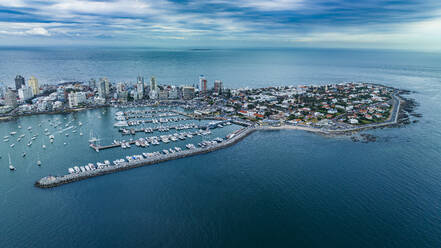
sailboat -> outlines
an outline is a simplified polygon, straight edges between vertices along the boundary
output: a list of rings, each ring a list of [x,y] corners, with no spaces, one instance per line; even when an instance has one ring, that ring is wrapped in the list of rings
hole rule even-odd
[[[15,168],[12,164],[10,155],[8,152],[9,162],[9,168],[11,171],[15,170]]]

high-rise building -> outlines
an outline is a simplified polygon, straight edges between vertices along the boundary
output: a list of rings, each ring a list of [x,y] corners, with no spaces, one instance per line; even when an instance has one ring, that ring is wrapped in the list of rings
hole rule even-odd
[[[104,81],[105,91],[106,96],[109,96],[110,94],[110,86],[111,88],[109,80],[106,78],[101,79]]]
[[[91,89],[95,89],[96,87],[96,80],[92,78],[89,80],[89,86]]]
[[[207,81],[203,75],[200,75],[199,80],[199,89],[200,91],[205,93],[207,90]]]
[[[103,99],[106,99],[107,95],[108,95],[106,89],[106,81],[108,81],[104,78],[102,78],[99,80],[98,89],[98,96]]]
[[[17,100],[17,96],[15,92],[13,90],[9,89],[8,89],[5,94],[5,105],[10,107],[15,108],[18,106]]]
[[[37,78],[34,77],[34,76],[30,76],[32,77],[28,80],[28,84],[32,89],[32,91],[34,96],[40,94],[40,89],[39,87]]]
[[[24,84],[25,86],[25,81],[24,77],[20,76],[22,75],[17,75],[15,79],[15,86],[16,90],[20,89]]]
[[[144,81],[142,77],[138,77],[137,86],[137,91],[138,99],[143,99],[144,97]]]
[[[19,89],[18,90],[18,95],[20,99],[25,101],[31,99],[33,96],[33,92],[32,88],[27,86],[24,86]]]
[[[144,84],[144,77],[140,76],[138,76],[137,79],[137,84],[141,83]]]
[[[183,89],[183,99],[186,100],[192,99],[194,97],[194,93],[195,89],[194,87],[186,86],[184,86]]]
[[[153,91],[153,90],[155,91],[159,90],[157,88],[157,85],[156,80],[154,76],[152,76],[150,80],[150,90]]]
[[[222,81],[218,80],[215,80],[214,83],[214,92],[220,94],[222,94],[223,85]]]

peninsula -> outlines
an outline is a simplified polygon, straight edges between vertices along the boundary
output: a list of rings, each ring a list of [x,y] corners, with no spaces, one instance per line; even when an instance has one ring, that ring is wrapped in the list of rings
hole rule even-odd
[[[210,152],[230,146],[238,142],[253,132],[286,129],[302,130],[325,134],[339,134],[356,132],[361,130],[395,125],[400,122],[400,114],[403,110],[402,104],[406,102],[400,94],[407,92],[385,86],[365,83],[344,83],[316,86],[295,86],[273,87],[254,89],[225,89],[221,87],[217,89],[208,90],[186,87],[180,99],[152,99],[127,102],[110,102],[111,106],[121,108],[128,108],[137,107],[137,110],[119,111],[115,119],[119,121],[115,125],[123,135],[134,135],[138,132],[151,133],[155,131],[167,132],[172,128],[177,130],[186,129],[199,129],[195,132],[180,133],[136,139],[129,142],[115,140],[113,144],[105,146],[101,146],[91,141],[90,147],[97,152],[102,149],[115,148],[128,148],[132,144],[142,147],[159,144],[158,140],[167,143],[195,135],[206,135],[210,129],[232,124],[238,125],[243,127],[225,136],[204,141],[196,145],[189,142],[185,148],[177,147],[154,152],[130,155],[112,162],[108,161],[93,163],[83,166],[74,166],[68,169],[68,174],[56,176],[52,175],[42,178],[35,183],[37,187],[48,188],[89,178],[138,167]],[[177,122],[191,119],[203,119],[212,120],[211,124],[205,126],[189,125],[176,125],[165,128],[161,125],[157,128],[134,128],[145,123]],[[163,113],[159,115],[167,118],[144,120],[138,119],[146,116],[153,111],[147,109],[152,106],[173,106],[181,109]]]

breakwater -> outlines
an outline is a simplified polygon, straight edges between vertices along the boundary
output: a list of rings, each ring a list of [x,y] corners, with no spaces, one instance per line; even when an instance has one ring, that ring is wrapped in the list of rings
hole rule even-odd
[[[42,178],[35,183],[35,186],[42,188],[50,188],[94,177],[122,171],[148,165],[152,165],[168,161],[197,155],[212,152],[235,144],[256,130],[255,128],[244,128],[232,134],[225,140],[216,144],[201,148],[195,148],[181,151],[166,155],[164,154],[152,157],[121,163],[117,165],[107,166],[101,169],[97,169],[83,172],[68,174],[61,176],[47,176]]]

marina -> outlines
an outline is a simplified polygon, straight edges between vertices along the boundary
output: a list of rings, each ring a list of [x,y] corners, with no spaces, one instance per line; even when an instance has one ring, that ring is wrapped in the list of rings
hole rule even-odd
[[[213,140],[217,137],[224,137],[237,130],[242,126],[222,120],[217,121],[209,120],[196,120],[188,116],[183,117],[184,110],[175,111],[177,107],[136,106],[131,108],[124,108],[112,107],[101,109],[93,109],[82,112],[77,112],[66,114],[26,116],[13,121],[5,122],[0,130],[4,137],[3,141],[0,145],[0,159],[11,157],[11,162],[6,164],[11,165],[7,170],[14,171],[14,175],[27,174],[35,178],[56,174],[62,175],[68,168],[63,167],[71,161],[77,164],[87,164],[91,161],[114,161],[125,157],[129,154],[147,154],[166,150],[170,155],[187,150],[187,146],[190,142],[196,148],[203,148],[199,144]],[[119,121],[117,118],[123,110],[131,116],[144,118],[148,115],[155,115],[158,121],[145,122],[136,127],[126,127],[114,128],[113,124]],[[160,118],[180,118],[168,123]],[[133,120],[137,119],[129,117]]]
[[[198,148],[193,145],[187,147],[187,150],[182,150],[181,148],[175,149],[173,153],[166,150],[162,152],[156,152],[144,155],[133,155],[128,157],[127,160],[121,159],[114,161],[114,165],[111,165],[109,161],[102,163],[97,163],[97,166],[90,164],[85,166],[69,168],[68,170],[68,174],[61,176],[47,176],[42,178],[35,183],[35,186],[42,188],[49,188],[90,178],[139,167],[143,166],[156,164],[168,161],[206,153],[218,150],[232,145],[238,142],[257,129],[250,128],[244,128],[232,134],[225,140],[221,140],[219,139],[211,141],[202,147]]]

